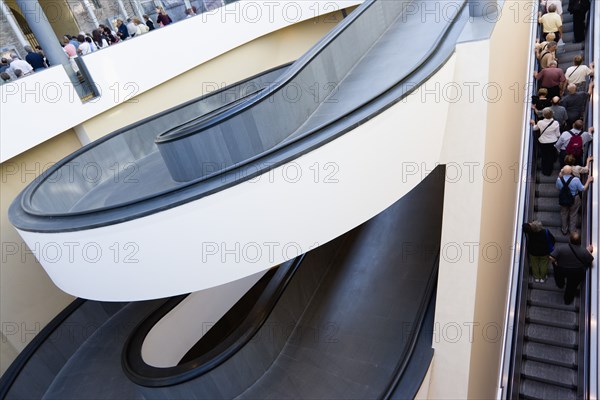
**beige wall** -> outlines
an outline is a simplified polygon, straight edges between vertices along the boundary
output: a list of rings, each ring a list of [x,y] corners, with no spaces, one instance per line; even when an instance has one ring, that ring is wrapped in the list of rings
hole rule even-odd
[[[433,347],[435,351],[426,388],[421,388],[421,394],[426,393],[428,398],[445,399],[453,398],[490,399],[496,397],[509,273],[511,244],[513,237],[518,165],[522,131],[523,103],[529,33],[527,18],[530,2],[505,1],[502,16],[496,25],[491,40],[462,44],[457,47],[455,81],[448,84],[462,88],[462,96],[458,98],[450,91],[441,90],[441,101],[451,101],[445,141],[441,159],[448,164],[444,208],[444,220]],[[468,88],[473,83],[477,84],[471,98]]]
[[[2,336],[0,343],[0,374],[4,372],[16,356],[51,319],[71,302],[74,298],[59,290],[50,280],[41,266],[30,252],[8,220],[7,211],[12,201],[24,187],[43,171],[67,155],[79,148],[80,144],[72,129],[24,153],[5,162],[0,165],[1,180],[0,203],[0,229],[2,252],[0,267],[0,319]]]
[[[122,127],[202,95],[214,89],[215,85],[221,87],[238,81],[276,66],[295,60],[303,54],[343,18],[340,11],[329,15],[302,22],[257,39],[226,53],[132,99],[85,122],[81,126],[92,141]]]
[[[524,88],[527,81],[527,64],[530,47],[529,42],[530,24],[526,23],[524,17],[517,19],[509,15],[497,25],[490,42],[490,82],[495,82],[504,90],[500,101],[488,104],[487,137],[485,148],[485,162],[491,166],[493,162],[501,166],[502,177],[494,178],[494,171],[490,169],[490,175],[483,185],[483,201],[480,239],[482,243],[496,243],[503,253],[497,257],[492,246],[489,254],[479,260],[474,320],[480,323],[475,329],[471,358],[468,398],[491,398],[496,395],[501,357],[502,341],[508,284],[510,278],[511,248],[514,237],[514,218],[516,207],[524,101],[524,90],[515,91],[510,88]],[[522,11],[530,9],[524,1],[511,1],[504,5],[505,10],[518,8]],[[510,54],[509,61],[505,54]]]

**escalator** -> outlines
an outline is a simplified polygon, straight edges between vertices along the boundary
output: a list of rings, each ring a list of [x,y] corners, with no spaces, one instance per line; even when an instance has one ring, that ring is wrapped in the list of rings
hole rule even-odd
[[[194,399],[207,398],[394,398],[399,395],[413,397],[431,361],[431,334],[433,330],[433,297],[437,275],[444,192],[444,168],[439,167],[412,192],[370,221],[337,239],[306,254],[274,307],[254,335],[236,353],[204,374],[174,385],[159,387],[143,387],[132,382],[121,368],[121,352],[133,326],[164,304],[165,300],[130,303],[108,320],[77,349],[43,394],[44,399],[178,398]],[[23,398],[9,394],[6,399]]]
[[[589,378],[587,330],[589,330],[588,305],[589,290],[586,284],[581,285],[580,290],[572,304],[565,306],[563,298],[564,289],[557,288],[554,280],[553,267],[549,266],[548,279],[544,282],[534,282],[526,263],[526,250],[523,248],[520,260],[522,267],[515,322],[514,346],[509,386],[510,390],[507,398],[520,399],[571,399],[588,398],[589,394],[587,384]],[[541,163],[537,158],[535,151],[531,151],[529,155],[533,160],[528,182],[530,182],[529,211],[525,216],[527,221],[538,220],[553,233],[559,247],[568,243],[568,236],[561,234],[560,207],[558,203],[558,190],[555,186],[561,166],[556,162],[551,176],[544,176],[541,172]],[[565,69],[572,64],[573,57],[583,53],[583,44],[569,44],[573,39],[571,15],[565,12],[563,30],[566,51],[558,53],[561,68]],[[589,243],[591,239],[584,223],[587,218],[585,196],[582,202],[583,219],[577,225],[582,235],[582,243]],[[562,8],[567,9],[568,1],[564,0]],[[585,46],[592,46],[589,38]],[[593,60],[586,60],[587,64]]]

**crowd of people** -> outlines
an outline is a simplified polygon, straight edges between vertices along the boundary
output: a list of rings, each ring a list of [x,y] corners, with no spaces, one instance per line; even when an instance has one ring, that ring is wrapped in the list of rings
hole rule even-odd
[[[128,18],[124,20],[120,18],[115,21],[114,26],[100,25],[90,33],[82,32],[76,35],[65,34],[61,43],[63,50],[69,58],[75,71],[79,69],[74,61],[75,57],[86,55],[115,44],[144,34],[153,30],[173,23],[172,19],[163,7],[156,7],[156,22],[147,15],[143,15],[143,23],[138,17]],[[23,60],[13,51],[9,57],[1,58],[0,71],[1,83],[9,82],[42,70],[49,67],[49,63],[41,47],[37,45],[35,50],[30,46],[24,46],[28,56]],[[186,18],[197,15],[196,6],[186,9]]]
[[[539,90],[532,100],[534,119],[530,120],[536,135],[541,156],[541,173],[546,176],[552,176],[557,158],[560,166],[555,185],[558,191],[557,202],[560,207],[561,223],[561,234],[568,237],[568,244],[555,246],[557,240],[541,221],[532,221],[523,225],[523,230],[527,237],[527,247],[534,282],[542,283],[546,282],[549,262],[553,262],[556,287],[565,288],[564,303],[569,305],[573,302],[578,286],[585,276],[585,269],[591,265],[593,247],[582,248],[581,235],[577,228],[581,205],[581,196],[589,187],[595,178],[589,174],[592,157],[584,158],[586,145],[593,140],[594,127],[584,128],[585,114],[594,85],[594,64],[584,65],[584,55],[575,56],[571,65],[565,70],[558,67],[559,47],[565,45],[562,26],[562,5],[560,0],[544,0],[540,6],[539,20],[544,42],[536,41],[536,52],[539,68],[534,74]],[[573,17],[574,44],[585,40],[585,15],[589,9],[589,0],[570,0],[568,11]]]

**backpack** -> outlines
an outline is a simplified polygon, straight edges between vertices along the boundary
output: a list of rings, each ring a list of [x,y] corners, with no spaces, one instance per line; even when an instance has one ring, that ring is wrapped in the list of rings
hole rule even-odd
[[[583,141],[581,136],[583,132],[575,133],[569,131],[571,137],[566,148],[566,154],[570,154],[579,159],[583,154]]]
[[[570,184],[574,177],[572,176],[565,182],[562,176],[558,179],[563,183],[563,187],[560,189],[559,196],[559,205],[562,206],[569,207],[573,205],[574,203],[574,197],[571,192],[569,188],[569,184]]]

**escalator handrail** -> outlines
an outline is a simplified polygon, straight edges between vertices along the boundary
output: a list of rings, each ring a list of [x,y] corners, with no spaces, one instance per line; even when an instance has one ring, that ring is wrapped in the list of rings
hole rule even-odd
[[[522,230],[522,224],[529,216],[531,207],[530,200],[531,187],[530,168],[535,168],[535,164],[529,160],[534,160],[534,137],[530,123],[533,115],[532,106],[532,98],[536,85],[535,81],[526,86],[522,127],[522,141],[520,155],[519,183],[516,200],[517,206],[514,219],[514,228],[515,232],[511,255],[510,278],[508,285],[506,304],[507,304],[503,334],[502,356],[498,379],[499,387],[502,391],[502,399],[507,399],[510,390],[515,390],[511,386],[512,382],[511,375],[515,360],[515,346],[518,336],[518,325],[520,309],[519,305],[521,301],[524,282],[522,278],[526,258],[524,234]],[[533,72],[537,70],[538,64],[534,48],[535,41],[539,34],[540,30],[536,17],[532,22],[529,40],[531,45],[528,59],[525,82],[530,82]],[[537,17],[539,5],[537,1],[532,13]]]
[[[600,193],[599,188],[600,182],[595,182],[590,187],[587,194],[586,210],[587,214],[587,230],[586,235],[588,242],[594,245],[594,258],[591,268],[587,270],[585,285],[587,290],[586,303],[587,308],[585,331],[586,335],[584,339],[587,350],[584,362],[585,372],[587,379],[584,397],[592,399],[598,399],[598,342],[599,282],[599,263],[598,259],[599,239],[599,231],[598,214]],[[600,52],[594,53],[594,49],[600,41],[600,17],[597,7],[597,2],[591,2],[589,14],[587,57],[588,61],[593,60],[596,68],[600,65]],[[595,128],[600,126],[599,113],[594,110],[598,107],[599,91],[597,83],[593,90],[592,95],[588,103],[587,118]],[[594,161],[590,168],[590,174],[597,178],[600,174],[597,160],[600,155],[599,151],[600,145],[597,137],[589,145],[588,153],[594,157]]]
[[[88,300],[77,298],[72,302],[47,324],[19,354],[0,378],[0,400],[5,399],[13,385],[31,358],[62,324],[70,316],[82,306]]]
[[[151,366],[144,361],[141,353],[142,345],[147,335],[157,322],[182,301],[186,295],[176,297],[146,317],[131,333],[125,343],[121,356],[121,365],[126,376],[136,384],[149,387],[161,387],[179,384],[206,374],[226,361],[234,355],[253,338],[266,321],[301,264],[306,255],[303,254],[290,261],[285,270],[281,270],[282,276],[269,288],[261,294],[253,310],[227,338],[210,352],[190,361],[171,367],[164,368]]]
[[[208,120],[202,121],[196,126],[174,133],[166,132],[158,136],[155,142],[160,143],[179,140],[185,137],[199,133],[199,132],[229,120],[237,115],[254,107],[258,104],[268,100],[276,92],[280,90],[290,83],[299,74],[337,38],[345,31],[363,14],[371,7],[375,4],[377,0],[365,0],[360,6],[345,18],[345,21],[337,25],[295,62],[274,82],[262,92],[246,102],[235,107],[222,114]]]
[[[408,344],[399,360],[400,360],[396,367],[386,388],[383,392],[380,398],[383,400],[389,400],[394,398],[394,393],[401,381],[417,345],[418,339],[424,326],[425,317],[430,303],[435,293],[435,289],[437,286],[437,279],[439,268],[440,253],[438,247],[438,253],[434,262],[436,265],[431,271],[427,286],[425,290],[426,294],[423,298],[421,303],[418,307],[418,311],[416,319],[416,329],[411,331],[411,336],[408,341]]]

